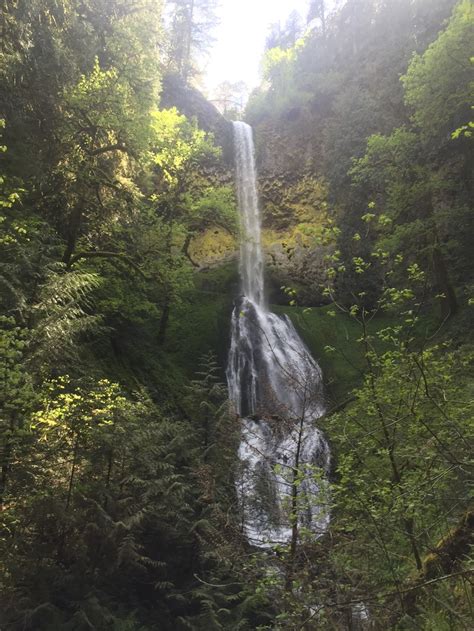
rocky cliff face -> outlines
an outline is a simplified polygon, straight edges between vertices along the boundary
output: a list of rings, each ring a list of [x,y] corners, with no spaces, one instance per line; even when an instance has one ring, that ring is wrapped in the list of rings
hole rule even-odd
[[[304,305],[316,305],[325,303],[320,287],[326,280],[324,272],[326,250],[316,243],[328,211],[328,195],[326,182],[321,175],[318,140],[311,114],[303,108],[294,108],[281,117],[268,118],[254,124],[259,178],[259,188],[263,217],[263,236],[267,267],[267,284],[272,302],[286,304],[290,298],[282,287],[296,287],[298,303]],[[234,186],[234,153],[232,124],[196,89],[185,85],[179,77],[171,75],[164,78],[161,103],[163,107],[175,107],[189,118],[196,118],[200,128],[213,134],[216,142],[222,149],[222,159],[203,167],[203,175],[215,186]],[[193,260],[203,269],[219,266],[237,258],[238,245],[236,239],[220,227],[216,226],[195,237],[190,249]]]
[[[301,173],[314,173],[318,167],[318,147],[317,138],[313,138],[314,121],[310,112],[303,107],[295,107],[284,115],[259,121],[253,123],[257,139],[257,155],[260,174],[263,179],[275,175],[286,175],[298,178]]]
[[[317,243],[328,212],[328,192],[326,183],[321,173],[318,144],[311,115],[303,108],[294,108],[283,117],[267,119],[255,124],[259,185],[262,205],[265,247],[268,269],[268,284],[271,292],[270,299],[276,302],[286,302],[287,296],[282,287],[296,287],[298,303],[305,305],[317,305],[325,302],[320,286],[326,281],[324,260],[327,250]]]
[[[175,107],[188,118],[196,118],[201,129],[214,135],[216,144],[222,148],[224,165],[232,169],[233,161],[233,148],[232,125],[220,113],[197,89],[185,84],[178,75],[168,75],[163,78],[161,101],[161,106],[165,108]]]

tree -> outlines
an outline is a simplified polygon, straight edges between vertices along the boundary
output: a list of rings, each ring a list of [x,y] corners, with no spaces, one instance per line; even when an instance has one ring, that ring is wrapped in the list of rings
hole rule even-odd
[[[326,4],[325,0],[311,0],[307,16],[307,22],[309,23],[315,19],[320,21],[323,37],[326,37]]]
[[[244,81],[235,82],[225,81],[219,84],[215,90],[213,102],[214,102],[223,115],[229,118],[241,118],[243,113],[248,95],[248,88]]]
[[[455,350],[442,343],[435,344],[430,330],[424,334],[423,297],[424,274],[417,265],[386,254],[381,262],[384,290],[377,304],[371,309],[364,307],[362,294],[353,296],[353,304],[347,309],[336,300],[326,317],[336,318],[336,311],[344,312],[357,323],[360,333],[359,340],[366,365],[362,383],[344,404],[326,412],[317,422],[330,439],[336,457],[329,497],[331,516],[327,534],[318,539],[299,537],[299,553],[295,558],[293,546],[279,550],[279,561],[290,561],[292,588],[283,591],[280,571],[269,571],[260,578],[258,589],[278,602],[275,619],[281,629],[345,628],[349,625],[364,627],[367,623],[392,627],[427,623],[465,625],[472,615],[470,596],[457,598],[470,581],[469,539],[466,535],[473,520],[466,483],[469,469],[469,454],[473,431],[471,401],[465,370],[472,358],[467,349]],[[404,287],[396,288],[392,283],[396,268],[403,269]],[[329,278],[340,272],[340,256],[336,254],[328,274]],[[359,259],[353,262],[363,277],[370,266],[366,261]],[[380,311],[392,318],[373,328]],[[330,355],[337,354],[339,349],[329,346],[325,350]],[[334,298],[333,286],[328,284],[327,293]]]
[[[303,22],[300,13],[294,9],[288,16],[283,27],[281,26],[280,22],[272,24],[269,28],[269,33],[266,39],[265,50],[269,50],[273,48],[281,48],[285,50],[293,48],[303,34]]]
[[[280,46],[282,41],[282,28],[280,22],[276,22],[271,24],[268,28],[268,34],[266,38],[265,45],[265,50],[269,50],[276,47]]]
[[[456,297],[448,272],[443,251],[443,243],[447,241],[447,235],[443,234],[444,223],[438,215],[435,202],[437,181],[429,166],[425,166],[419,138],[411,132],[401,129],[396,131],[389,137],[375,136],[369,137],[367,154],[363,158],[355,162],[351,172],[355,182],[373,196],[372,207],[379,212],[372,217],[377,218],[381,237],[379,243],[381,249],[411,257],[410,252],[416,253],[412,260],[431,270],[434,278],[434,288],[440,296],[442,317],[446,318],[456,313],[457,307]],[[370,212],[366,217],[367,221],[371,221]]]
[[[392,259],[387,258],[384,264],[388,285],[377,308],[400,314],[396,324],[380,330],[375,337],[369,334],[367,324],[375,314],[356,303],[351,309],[352,316],[359,321],[362,329],[360,343],[364,345],[367,368],[363,386],[355,393],[355,403],[327,419],[330,436],[342,422],[347,430],[340,438],[336,481],[333,487],[336,511],[340,514],[333,535],[336,541],[332,557],[345,574],[342,600],[360,599],[379,619],[384,620],[384,612],[366,600],[368,595],[380,592],[383,582],[390,606],[398,612],[386,618],[388,622],[404,615],[409,619],[419,613],[416,603],[423,597],[416,586],[427,578],[425,572],[430,552],[468,506],[456,489],[462,488],[471,426],[463,421],[470,405],[463,385],[454,376],[460,357],[435,345],[429,346],[414,335],[421,314],[420,293],[415,288],[424,284],[424,275],[416,264],[405,270],[406,288],[398,290],[390,286]],[[461,577],[466,549],[460,546],[460,557],[452,558],[444,568],[438,567],[436,577],[460,569]],[[368,549],[375,550],[379,556],[367,573],[365,561]],[[467,613],[468,602],[456,606],[461,621]],[[448,519],[449,506],[455,507],[456,518]],[[399,256],[397,265],[404,265]]]
[[[207,184],[198,180],[198,164],[218,155],[218,150],[207,135],[174,108],[169,110],[154,111],[153,116],[151,150],[149,154],[149,164],[151,168],[150,186],[147,192],[154,211],[156,224],[164,241],[154,265],[161,264],[159,273],[163,280],[163,298],[162,313],[158,334],[160,345],[164,342],[171,306],[179,291],[179,275],[183,268],[181,260],[174,250],[178,247],[180,252],[189,259],[188,247],[193,234],[200,219],[192,216],[192,202],[198,200],[203,194]]]
[[[56,182],[63,181],[63,194],[65,203],[70,210],[65,230],[67,245],[62,258],[66,265],[70,264],[80,237],[84,235],[84,223],[91,227],[107,220],[111,212],[124,212],[135,197],[135,190],[130,181],[130,176],[133,172],[133,162],[137,160],[146,147],[150,114],[142,102],[138,102],[129,85],[121,81],[116,70],[102,70],[97,59],[90,75],[83,75],[77,84],[66,93],[66,118],[63,130],[63,145],[67,158],[67,171],[60,163],[55,170]]]
[[[469,148],[469,137],[452,139],[453,128],[469,117],[470,99],[467,85],[469,65],[461,60],[468,48],[471,16],[470,7],[460,2],[446,28],[422,56],[416,55],[410,64],[406,75],[402,78],[407,103],[412,106],[412,119],[415,124],[414,130],[398,129],[388,136],[378,135],[369,137],[366,155],[355,162],[350,173],[359,190],[366,195],[367,202],[373,204],[382,224],[379,242],[382,248],[409,256],[409,251],[418,253],[416,260],[427,270],[431,269],[434,280],[430,284],[440,297],[443,319],[457,312],[458,302],[453,284],[462,285],[468,265],[467,245],[462,236],[470,226],[468,202],[471,186],[465,175],[471,168],[472,158]],[[439,72],[445,78],[444,82],[437,80]]]
[[[295,10],[290,13],[285,23],[284,30],[284,40],[285,38],[284,46],[287,48],[295,46],[296,42],[301,36],[303,32],[303,24],[301,16],[298,11]]]
[[[422,55],[414,55],[406,74],[402,79],[405,90],[405,100],[412,113],[412,120],[428,143],[445,144],[451,132],[469,120],[471,108],[472,62],[474,55],[474,47],[472,41],[472,29],[473,19],[471,2],[461,1],[456,7],[447,27]]]
[[[156,99],[159,76],[158,59],[160,4],[157,0],[145,0],[137,7],[133,7],[125,0],[93,0],[87,3],[76,0],[69,2],[46,0],[27,1],[7,2],[4,10],[5,20],[5,46],[2,52],[2,110],[7,121],[7,143],[12,150],[11,160],[12,168],[20,168],[31,177],[45,177],[52,165],[63,157],[60,137],[56,139],[56,129],[63,119],[63,93],[91,73],[95,63],[104,71],[114,69],[122,85],[126,85],[143,108],[150,107]],[[32,165],[28,157],[33,149],[38,158]],[[130,72],[130,59],[134,59],[134,73]]]
[[[29,431],[29,426],[27,419],[34,402],[34,394],[31,377],[26,369],[24,362],[25,351],[27,347],[27,332],[15,326],[14,319],[3,316],[0,319],[1,334],[0,339],[0,363],[1,367],[0,378],[1,387],[0,392],[0,509],[3,510],[4,503],[8,501],[10,493],[8,485],[12,472],[13,462],[17,453]]]
[[[217,0],[169,0],[171,12],[169,31],[169,50],[168,54],[169,66],[178,73],[187,82],[193,78],[197,71],[197,64],[200,58],[206,54],[213,41],[212,36],[212,31],[218,23],[217,16]]]

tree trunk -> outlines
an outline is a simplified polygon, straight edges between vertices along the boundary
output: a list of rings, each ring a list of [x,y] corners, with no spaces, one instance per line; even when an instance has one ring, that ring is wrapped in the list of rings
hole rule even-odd
[[[63,256],[63,261],[69,268],[71,261],[73,255],[79,235],[83,214],[83,204],[81,201],[73,210],[70,215],[67,233],[67,241],[65,250]]]
[[[165,341],[167,327],[169,320],[171,301],[169,294],[167,294],[165,300],[162,313],[160,320],[158,333],[157,338],[157,342],[159,346],[163,346]]]
[[[326,9],[324,0],[321,0],[320,5],[320,16],[322,31],[323,37],[326,38]]]
[[[199,265],[192,258],[189,252],[189,247],[191,243],[193,237],[192,233],[189,233],[186,237],[183,246],[182,251],[183,253],[190,262],[195,268],[199,268]]]
[[[15,419],[11,417],[9,427],[10,436],[5,441],[2,449],[0,471],[0,510],[1,512],[4,501],[8,480],[10,474],[13,448],[13,438],[16,426]]]
[[[7,483],[10,471],[10,464],[11,446],[8,441],[3,448],[2,461],[0,473],[0,512],[2,509],[4,501],[4,497],[6,492]]]
[[[442,296],[440,300],[441,311],[441,315],[444,320],[454,315],[458,311],[458,306],[454,288],[450,282],[443,254],[438,244],[434,248],[432,253],[433,261],[433,266],[437,287]]]
[[[184,54],[183,67],[182,72],[184,81],[187,83],[189,78],[191,64],[192,42],[193,37],[194,15],[194,0],[189,0],[189,12],[187,17],[186,32],[185,50]]]
[[[294,467],[293,467],[291,508],[292,532],[290,546],[290,563],[286,579],[286,590],[290,590],[293,577],[296,554],[299,534],[298,509],[298,480],[299,468],[304,427],[304,411],[300,419],[297,445],[295,457]]]
[[[458,525],[449,531],[423,560],[421,570],[413,586],[427,582],[449,574],[455,569],[457,565],[468,559],[469,551],[474,541],[474,510],[472,509],[467,511],[462,517]],[[414,589],[407,592],[404,597],[404,605],[407,612],[413,617],[418,611],[417,605],[421,590]]]
[[[396,446],[395,447],[394,436],[390,436],[383,409],[380,404],[378,399],[375,381],[376,377],[375,371],[370,356],[370,348],[368,342],[368,335],[364,312],[363,314],[363,337],[367,362],[369,373],[369,381],[378,418],[385,442],[385,446],[389,458],[393,482],[399,489],[402,485],[402,475],[398,466],[395,454]],[[402,521],[408,541],[410,545],[417,569],[421,572],[422,564],[421,557],[416,540],[415,533],[415,525],[414,518],[409,516],[404,516]]]
[[[75,472],[77,464],[77,460],[79,444],[79,438],[77,435],[76,437],[73,450],[73,457],[70,476],[69,479],[68,490],[66,502],[66,510],[68,510],[71,502],[74,485]]]

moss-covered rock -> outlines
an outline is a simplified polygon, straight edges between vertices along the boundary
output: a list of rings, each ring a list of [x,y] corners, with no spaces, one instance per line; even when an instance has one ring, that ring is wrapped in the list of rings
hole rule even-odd
[[[299,224],[321,224],[325,217],[328,209],[328,193],[326,181],[321,177],[312,177],[308,175],[302,175],[300,179],[295,179],[294,176],[289,177],[284,175],[279,175],[260,178],[259,183],[262,198],[263,224],[264,228],[276,230],[288,230]]]
[[[301,305],[320,305],[326,303],[321,288],[326,282],[325,261],[326,249],[320,245],[320,237],[328,215],[327,187],[324,179],[305,176],[296,181],[286,181],[282,176],[271,181],[262,182],[264,218],[263,242],[266,254],[267,266],[267,283],[271,299],[280,303],[283,297],[279,288],[283,286],[293,286],[298,287]]]
[[[199,267],[204,268],[216,266],[236,257],[238,246],[236,237],[222,227],[215,225],[195,237],[190,245],[189,252],[193,260]]]
[[[238,290],[239,282],[237,265],[236,261],[230,261],[226,264],[194,273],[194,289],[189,295],[187,300],[175,310],[170,319],[168,340],[163,349],[171,362],[189,377],[193,376],[198,366],[199,360],[202,356],[210,351],[214,352],[221,368],[223,379],[230,339],[230,323],[233,306],[233,299]]]

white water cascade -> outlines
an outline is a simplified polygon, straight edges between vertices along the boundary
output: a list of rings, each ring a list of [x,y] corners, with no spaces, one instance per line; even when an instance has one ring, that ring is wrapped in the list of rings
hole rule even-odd
[[[242,432],[239,454],[241,466],[237,482],[244,534],[254,546],[269,547],[291,541],[295,520],[303,528],[317,534],[325,531],[329,518],[324,497],[328,491],[324,476],[329,472],[329,447],[314,422],[324,413],[321,371],[287,316],[277,316],[266,309],[264,294],[264,261],[261,243],[261,229],[252,128],[243,122],[234,122],[237,191],[241,225],[240,270],[242,294],[236,302],[232,317],[231,342],[227,371],[229,393],[236,412],[242,420]]]

